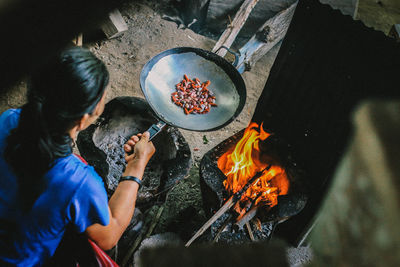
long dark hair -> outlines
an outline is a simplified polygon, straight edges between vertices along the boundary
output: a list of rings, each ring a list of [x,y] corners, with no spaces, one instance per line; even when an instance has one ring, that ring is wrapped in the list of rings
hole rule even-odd
[[[72,140],[68,132],[84,114],[92,114],[102,97],[109,80],[109,74],[104,64],[87,49],[75,47],[65,50],[49,64],[38,72],[33,74],[28,85],[28,101],[22,108],[17,128],[13,129],[8,137],[4,155],[6,160],[17,177],[20,200],[23,210],[30,210],[34,202],[44,189],[45,185],[43,178],[44,174],[52,167],[52,163],[58,158],[67,156],[72,153]]]

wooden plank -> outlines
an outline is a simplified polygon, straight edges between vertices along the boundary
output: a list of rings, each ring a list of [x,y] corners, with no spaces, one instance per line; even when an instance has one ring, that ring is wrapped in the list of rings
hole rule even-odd
[[[103,24],[101,28],[109,40],[110,39],[119,36],[128,29],[128,27],[119,10],[117,9],[116,9],[109,13],[107,20],[103,23]]]
[[[243,26],[252,10],[258,2],[260,0],[245,0],[240,8],[236,14],[232,22],[223,33],[212,50],[214,53],[222,46],[229,48],[232,44]],[[223,57],[226,53],[226,50],[220,50],[215,54],[217,54]]]
[[[270,19],[265,22],[263,26],[261,26],[254,36],[239,50],[240,54],[237,68],[240,73],[244,72],[246,70],[250,70],[253,65],[264,55],[269,51],[278,43],[283,39],[286,34],[287,30],[289,26],[295,10],[297,2],[286,9],[282,11]]]
[[[80,33],[71,41],[73,42],[75,46],[82,46],[83,44],[83,35],[84,34]]]

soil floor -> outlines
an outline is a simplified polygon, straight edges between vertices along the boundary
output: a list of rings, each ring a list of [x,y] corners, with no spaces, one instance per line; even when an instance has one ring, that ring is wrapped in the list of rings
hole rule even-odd
[[[215,42],[188,29],[178,29],[176,24],[162,19],[158,13],[148,6],[143,4],[132,3],[120,10],[129,26],[129,30],[120,37],[112,40],[108,40],[95,45],[91,48],[94,53],[106,63],[111,75],[110,81],[110,86],[107,98],[109,100],[118,96],[129,96],[144,97],[141,90],[139,82],[140,73],[145,63],[155,55],[165,50],[176,47],[188,46],[210,50],[214,47]],[[247,90],[247,96],[246,105],[238,118],[233,122],[222,129],[211,132],[196,132],[181,130],[186,139],[189,143],[195,160],[201,158],[203,154],[223,140],[240,130],[246,127],[250,121],[256,105],[258,97],[261,93],[278,50],[279,49],[275,49],[267,55],[249,72],[243,74]],[[205,145],[203,139],[204,134],[209,142]]]
[[[132,96],[144,98],[140,86],[139,79],[142,68],[147,61],[160,52],[171,48],[185,46],[194,47],[211,50],[216,42],[187,29],[179,29],[174,22],[163,20],[160,14],[155,11],[156,7],[150,7],[150,3],[140,2],[129,3],[119,8],[129,28],[122,36],[109,40],[104,39],[96,42],[86,43],[84,38],[84,45],[88,48],[106,64],[110,74],[110,81],[107,93],[107,101],[119,96]],[[195,161],[200,159],[204,153],[228,137],[247,126],[255,109],[258,97],[261,93],[278,50],[276,47],[261,59],[251,71],[243,74],[247,90],[246,104],[241,114],[230,124],[220,130],[209,132],[194,132],[182,130],[183,135],[190,144]],[[21,106],[25,101],[26,84],[22,81],[7,93],[0,96],[0,112]],[[203,136],[210,142],[204,145]]]

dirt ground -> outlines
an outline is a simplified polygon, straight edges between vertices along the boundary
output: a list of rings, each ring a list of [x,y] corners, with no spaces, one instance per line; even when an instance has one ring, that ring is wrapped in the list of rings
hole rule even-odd
[[[94,45],[91,50],[106,63],[111,75],[110,89],[107,98],[109,100],[118,96],[130,96],[143,97],[139,82],[139,78],[142,67],[147,61],[157,54],[165,50],[176,47],[184,46],[195,47],[210,50],[213,48],[215,42],[188,29],[178,29],[176,24],[162,19],[158,13],[148,6],[142,3],[131,3],[121,8],[121,12],[128,24],[129,30],[122,36],[116,39],[103,42],[99,45]],[[223,140],[240,130],[246,127],[250,120],[255,108],[257,100],[262,91],[274,59],[278,49],[274,49],[270,54],[265,56],[253,70],[243,75],[247,89],[247,95],[246,105],[238,118],[233,122],[224,128],[217,131],[203,133],[181,130],[186,139],[190,144],[195,160],[198,160],[203,154]],[[208,144],[204,144],[203,139],[204,134],[209,141]]]
[[[109,40],[104,39],[93,43],[86,43],[84,38],[84,45],[90,48],[100,59],[104,61],[110,73],[110,82],[107,94],[107,101],[119,96],[134,96],[144,98],[140,88],[139,77],[142,68],[147,61],[160,52],[171,48],[183,46],[195,47],[210,50],[214,47],[215,41],[199,35],[188,29],[178,29],[176,24],[162,19],[160,14],[156,12],[157,6],[150,7],[150,3],[142,1],[138,2],[125,4],[120,10],[129,28],[122,36]],[[245,107],[239,117],[229,125],[217,131],[209,132],[194,132],[182,130],[183,134],[190,145],[195,161],[199,160],[203,154],[226,138],[246,127],[252,117],[258,98],[261,93],[278,50],[276,47],[260,60],[252,70],[243,74],[247,89],[247,98]],[[25,101],[26,84],[22,81],[6,94],[0,96],[0,113],[9,108],[20,107]],[[209,142],[205,145],[203,141],[204,134]]]

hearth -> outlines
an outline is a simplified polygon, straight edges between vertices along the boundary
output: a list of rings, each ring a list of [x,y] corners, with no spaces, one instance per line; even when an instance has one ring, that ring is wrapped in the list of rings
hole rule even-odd
[[[200,166],[201,187],[203,196],[204,208],[209,217],[222,215],[211,224],[210,231],[202,238],[222,242],[242,243],[252,241],[265,241],[271,238],[276,225],[297,214],[303,209],[307,201],[306,191],[302,183],[302,171],[298,168],[296,163],[291,156],[287,144],[277,136],[266,133],[256,123],[251,123],[248,127],[227,139],[205,154],[201,161]],[[226,211],[221,214],[220,207],[225,205],[232,195],[244,187],[248,187],[242,195],[239,201]]]
[[[79,150],[82,155],[95,169],[104,180],[109,196],[114,192],[117,186],[125,165],[123,145],[133,134],[144,132],[157,120],[153,114],[148,104],[143,99],[132,97],[118,97],[107,103],[105,109],[98,122],[79,134],[77,142]],[[157,152],[149,162],[146,168],[143,179],[143,184],[138,194],[137,205],[140,209],[141,204],[154,200],[159,194],[172,186],[186,176],[191,166],[191,153],[187,143],[179,131],[176,128],[170,127],[153,140]]]

